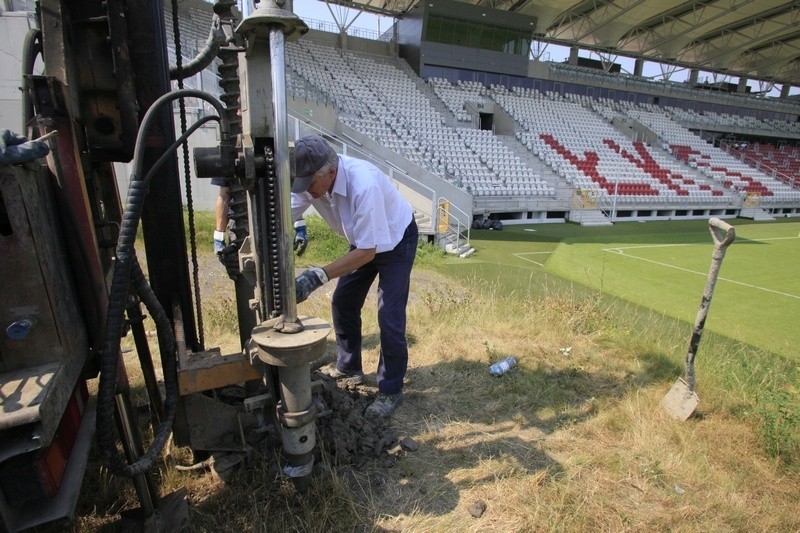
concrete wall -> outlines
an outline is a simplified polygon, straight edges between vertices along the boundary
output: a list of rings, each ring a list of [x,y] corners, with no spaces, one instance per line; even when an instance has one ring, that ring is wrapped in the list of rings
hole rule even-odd
[[[345,34],[339,34],[311,29],[300,40],[307,39],[312,40],[316,43],[335,48],[340,48],[354,52],[386,56],[392,56],[397,54],[393,44],[388,42],[371,40],[352,36]]]
[[[538,61],[531,61],[528,63],[527,76],[536,79],[549,79],[549,74],[550,68],[548,64],[544,62]]]
[[[321,102],[300,98],[296,98],[287,95],[287,104],[292,113],[301,120],[308,120],[320,125],[325,129],[332,131],[338,130],[338,118],[334,109],[328,105]],[[299,134],[290,131],[290,136],[299,137]]]
[[[397,32],[397,36],[399,47],[399,54],[412,68],[418,74],[421,70],[421,41],[423,29],[423,12],[421,8],[417,7],[410,10],[408,14],[396,22]]]
[[[494,106],[494,113],[493,122],[495,135],[515,135],[516,131],[516,124],[513,118],[499,106]]]

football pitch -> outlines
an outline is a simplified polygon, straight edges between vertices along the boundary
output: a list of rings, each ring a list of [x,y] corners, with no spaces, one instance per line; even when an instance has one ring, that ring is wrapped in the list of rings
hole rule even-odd
[[[706,220],[669,222],[619,223],[611,227],[586,228],[571,224],[518,226],[508,226],[502,231],[472,230],[472,240],[478,251],[473,260],[499,266],[499,272],[513,273],[518,277],[526,270],[544,272],[564,278],[692,324],[695,320],[708,275],[713,247],[713,241]],[[736,239],[729,247],[720,271],[705,328],[794,360],[800,360],[800,223],[789,220],[764,223],[735,219],[726,221],[736,229]]]

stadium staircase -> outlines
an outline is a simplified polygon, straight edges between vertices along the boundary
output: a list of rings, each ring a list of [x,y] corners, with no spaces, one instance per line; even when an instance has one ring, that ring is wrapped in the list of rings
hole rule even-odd
[[[763,209],[756,207],[752,208],[744,207],[740,210],[739,216],[742,218],[746,218],[751,219],[755,221],[775,221],[776,219],[773,215]]]
[[[431,217],[427,214],[416,209],[413,209],[413,213],[415,221],[419,230],[420,234],[433,234],[433,226]]]
[[[571,194],[571,187],[568,187],[551,168],[538,158],[533,155],[526,147],[522,145],[516,137],[508,135],[495,135],[510,151],[518,156],[526,165],[532,169],[533,173],[538,175],[553,187],[557,198],[565,201],[569,201]]]
[[[571,222],[577,223],[583,226],[591,226],[596,227],[613,225],[612,221],[608,218],[604,212],[598,209],[573,209],[569,212],[568,219]]]

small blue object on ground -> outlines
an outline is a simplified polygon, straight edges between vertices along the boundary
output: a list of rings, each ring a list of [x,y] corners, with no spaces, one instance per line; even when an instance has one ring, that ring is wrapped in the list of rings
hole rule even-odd
[[[513,367],[517,364],[517,358],[513,356],[509,356],[493,364],[489,368],[489,372],[494,376],[500,376],[504,374]]]

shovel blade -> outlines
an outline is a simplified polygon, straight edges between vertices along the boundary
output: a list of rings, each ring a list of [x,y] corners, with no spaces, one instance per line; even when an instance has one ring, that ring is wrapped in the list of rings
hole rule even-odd
[[[695,392],[691,390],[689,386],[682,378],[678,378],[672,387],[662,399],[661,403],[662,407],[667,413],[672,418],[679,421],[686,421],[692,414],[696,408],[699,402],[699,398]]]

